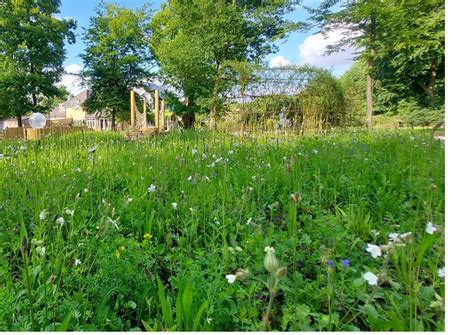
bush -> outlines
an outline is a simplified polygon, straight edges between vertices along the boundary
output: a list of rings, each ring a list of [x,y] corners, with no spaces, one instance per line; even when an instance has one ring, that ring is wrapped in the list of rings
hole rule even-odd
[[[427,107],[423,107],[418,104],[412,100],[402,100],[398,105],[398,110],[400,115],[404,122],[411,124],[413,126],[426,126],[433,125],[444,120],[445,112],[444,104],[438,107],[431,108]]]

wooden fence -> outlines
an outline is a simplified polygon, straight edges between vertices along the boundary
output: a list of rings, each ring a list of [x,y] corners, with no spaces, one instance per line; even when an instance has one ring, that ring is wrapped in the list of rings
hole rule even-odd
[[[90,129],[83,127],[55,127],[51,128],[36,129],[30,128],[7,128],[3,133],[3,139],[22,139],[35,140],[43,138],[47,136],[68,134],[68,133],[88,131]]]

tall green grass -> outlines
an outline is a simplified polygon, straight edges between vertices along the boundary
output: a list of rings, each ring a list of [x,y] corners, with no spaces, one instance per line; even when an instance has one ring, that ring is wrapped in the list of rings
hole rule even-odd
[[[376,132],[350,131],[300,137],[263,135],[243,138],[218,133],[196,132],[175,133],[140,141],[126,142],[120,134],[75,134],[33,142],[0,141],[0,295],[0,330],[260,330],[269,292],[258,278],[264,274],[263,261],[265,246],[272,245],[288,271],[272,304],[271,330],[444,330],[444,279],[436,274],[444,264],[444,144],[421,131],[396,131]],[[385,245],[391,232],[412,232],[412,241],[375,260],[366,250],[367,243]],[[250,278],[229,284],[225,277],[241,268],[249,268]],[[372,288],[361,277],[367,270],[379,275],[379,284]],[[427,221],[439,228],[432,236],[425,232]],[[342,259],[350,260],[350,267],[341,266]],[[291,195],[296,193],[301,197],[296,203]],[[152,184],[157,188],[153,193],[148,191]]]

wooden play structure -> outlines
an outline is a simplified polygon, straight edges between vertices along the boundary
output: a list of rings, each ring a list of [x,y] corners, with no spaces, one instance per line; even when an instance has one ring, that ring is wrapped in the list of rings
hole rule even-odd
[[[130,139],[134,139],[152,136],[165,131],[165,119],[164,115],[165,107],[165,103],[163,99],[160,99],[160,91],[156,88],[153,95],[143,88],[135,88],[130,91],[130,128],[126,134],[126,138]],[[147,120],[147,109],[148,105],[153,106],[154,114],[153,126],[149,128]],[[136,93],[143,99],[143,105],[142,112],[137,108],[136,99]]]

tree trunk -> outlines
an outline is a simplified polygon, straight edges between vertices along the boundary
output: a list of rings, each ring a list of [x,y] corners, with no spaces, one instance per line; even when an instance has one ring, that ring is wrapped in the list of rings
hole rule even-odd
[[[190,129],[194,126],[195,116],[194,114],[190,113],[184,113],[182,116],[183,125],[185,129]]]
[[[367,113],[367,125],[369,129],[371,129],[373,125],[373,79],[371,73],[370,74],[371,69],[371,65],[369,65],[369,71],[366,78],[367,84]]]
[[[19,128],[23,127],[22,126],[22,116],[23,115],[19,114],[17,116],[17,123]]]
[[[375,56],[375,49],[374,44],[375,46],[376,30],[376,23],[375,16],[372,14],[370,17],[370,23],[369,40],[370,54],[368,59],[367,78],[367,124],[369,129],[372,129],[373,125],[373,67],[373,63]]]
[[[435,104],[435,93],[434,93],[436,81],[436,75],[437,75],[436,71],[436,67],[433,63],[430,68],[430,78],[429,82],[428,87],[425,88],[425,91],[428,96],[430,106],[434,106]]]
[[[116,114],[115,110],[112,110],[112,123],[111,125],[112,131],[115,131]]]

